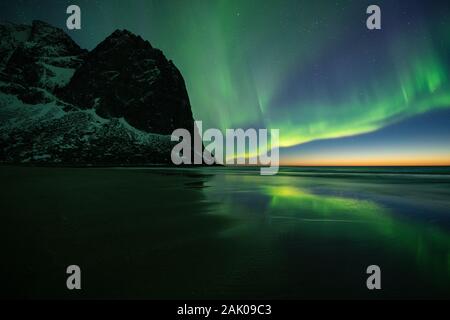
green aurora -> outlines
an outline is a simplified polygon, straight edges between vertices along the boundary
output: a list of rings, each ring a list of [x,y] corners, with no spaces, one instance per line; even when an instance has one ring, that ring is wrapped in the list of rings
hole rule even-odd
[[[326,139],[334,139],[371,133],[410,118],[450,107],[449,59],[450,37],[449,6],[438,1],[431,6],[423,1],[377,1],[382,11],[382,30],[370,31],[365,28],[367,1],[302,1],[294,0],[272,1],[239,0],[191,1],[76,1],[82,10],[82,30],[69,33],[81,45],[90,49],[115,29],[127,29],[149,40],[153,46],[160,48],[178,66],[185,78],[195,118],[203,122],[203,128],[257,128],[280,129],[280,146],[288,149],[306,143]],[[39,5],[31,1],[22,1],[17,6],[9,5],[1,10],[6,17],[16,16],[18,22],[28,22],[33,19],[43,19],[64,28],[64,12],[70,1],[41,1]],[[432,142],[440,141],[440,155],[427,148],[428,140],[415,146],[416,155],[436,156],[442,162],[450,163],[449,137],[436,132]],[[296,159],[295,147],[288,157]],[[390,157],[397,157],[394,146]]]

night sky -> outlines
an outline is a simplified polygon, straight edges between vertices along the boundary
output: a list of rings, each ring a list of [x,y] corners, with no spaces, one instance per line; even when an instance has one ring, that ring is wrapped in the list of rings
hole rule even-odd
[[[128,29],[148,40],[176,64],[185,78],[195,118],[203,121],[203,128],[279,128],[282,163],[297,165],[352,165],[359,164],[382,165],[450,165],[450,4],[446,1],[390,1],[214,0],[170,0],[38,1],[0,1],[0,19],[18,23],[29,23],[36,18],[65,29],[66,6],[77,3],[82,9],[82,31],[66,31],[84,48],[91,49],[116,29]],[[366,27],[366,7],[371,4],[380,5],[382,12],[382,30],[369,31]]]

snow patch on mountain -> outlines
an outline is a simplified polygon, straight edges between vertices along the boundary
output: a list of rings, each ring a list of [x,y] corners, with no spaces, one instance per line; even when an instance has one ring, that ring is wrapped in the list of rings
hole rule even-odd
[[[170,154],[172,143],[169,136],[154,134],[141,131],[131,126],[122,118],[105,119],[97,115],[94,109],[89,109],[70,111],[64,111],[64,106],[56,100],[49,103],[32,105],[24,103],[13,95],[0,93],[0,145],[4,146],[2,151],[5,162],[27,162],[63,163],[102,163],[106,157],[114,163],[135,163],[137,159],[142,159],[140,163],[145,164],[147,158],[153,159],[152,154]],[[98,157],[99,161],[92,161],[92,157]],[[91,154],[95,151],[95,155]]]
[[[72,77],[75,71],[75,69],[60,67],[52,65],[45,63],[40,63],[44,68],[44,73],[40,81],[43,86],[50,89],[61,88],[67,85]]]

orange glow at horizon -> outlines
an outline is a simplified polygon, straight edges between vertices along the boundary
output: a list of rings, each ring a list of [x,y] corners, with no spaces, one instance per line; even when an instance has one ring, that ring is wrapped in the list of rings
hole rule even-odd
[[[450,166],[450,155],[445,156],[434,157],[426,156],[397,156],[393,157],[379,156],[370,156],[366,157],[362,156],[328,157],[319,158],[313,157],[309,157],[293,159],[283,159],[280,161],[280,165],[285,166]]]

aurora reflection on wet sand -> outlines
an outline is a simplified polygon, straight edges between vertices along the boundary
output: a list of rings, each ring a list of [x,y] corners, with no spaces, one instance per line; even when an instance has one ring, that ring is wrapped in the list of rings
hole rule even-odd
[[[2,256],[12,263],[1,266],[9,277],[2,284],[9,296],[43,298],[52,297],[67,298],[80,297],[80,293],[70,293],[60,284],[65,282],[64,266],[75,261],[84,267],[82,298],[385,298],[450,298],[450,183],[449,168],[414,168],[412,173],[399,173],[402,169],[371,169],[305,169],[283,168],[277,177],[261,177],[254,169],[214,168],[184,169],[163,168],[103,169],[40,168],[3,167],[0,171],[5,201],[1,202],[2,232],[10,240],[2,244]],[[365,286],[365,267],[377,263],[382,269],[382,291],[369,292]]]

